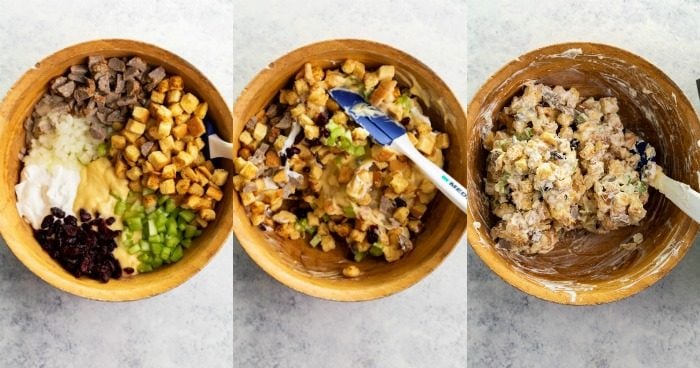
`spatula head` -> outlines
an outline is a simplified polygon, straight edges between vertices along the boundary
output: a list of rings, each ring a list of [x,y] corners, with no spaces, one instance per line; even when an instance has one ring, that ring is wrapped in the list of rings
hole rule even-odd
[[[330,95],[357,124],[366,129],[375,141],[382,145],[389,145],[397,138],[406,133],[404,128],[380,110],[366,102],[363,96],[351,90],[340,88],[335,88],[330,90]]]

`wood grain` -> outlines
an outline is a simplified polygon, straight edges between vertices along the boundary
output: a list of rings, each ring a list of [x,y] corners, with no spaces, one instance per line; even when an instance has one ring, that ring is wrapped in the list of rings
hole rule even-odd
[[[351,263],[342,247],[327,253],[309,246],[307,240],[290,241],[262,231],[252,226],[238,197],[234,197],[234,231],[243,248],[258,265],[278,281],[300,292],[317,297],[341,301],[354,301],[374,299],[398,292],[416,283],[437,267],[463,236],[467,218],[440,193],[431,204],[424,218],[427,223],[424,231],[415,242],[415,249],[394,264],[372,259],[358,263],[362,276],[352,279],[344,278],[341,273],[342,268]],[[333,40],[314,44],[295,50],[273,62],[250,82],[234,105],[234,136],[238,136],[250,118],[277,96],[278,92],[289,83],[306,62],[324,67],[337,66],[348,58],[364,62],[369,68],[389,63],[396,67],[398,81],[403,85],[417,85],[422,88],[421,98],[435,127],[448,133],[451,139],[451,146],[446,153],[446,169],[457,181],[466,182],[466,144],[464,137],[465,116],[458,102],[449,89],[429,68],[409,55],[385,45],[367,41],[353,40]],[[239,144],[237,138],[234,142],[234,152],[238,150]]]
[[[42,96],[52,78],[64,74],[71,65],[83,63],[89,55],[102,55],[106,57],[139,56],[149,63],[163,66],[168,73],[182,75],[187,89],[209,103],[209,115],[213,120],[220,136],[228,140],[232,139],[232,116],[229,107],[209,80],[193,66],[178,56],[155,46],[137,41],[112,39],[82,43],[61,50],[39,62],[21,77],[6,95],[0,107],[0,140],[6,143],[0,149],[0,231],[7,244],[18,259],[43,280],[64,291],[87,298],[108,301],[122,301],[142,299],[162,293],[183,283],[203,268],[221,247],[231,232],[232,220],[233,187],[231,178],[224,188],[225,196],[216,209],[217,218],[194,242],[181,261],[149,273],[103,283],[85,278],[77,279],[62,269],[59,264],[49,257],[34,239],[31,228],[18,214],[14,189],[21,168],[18,155],[24,144],[23,122],[31,114],[33,106]],[[232,162],[225,162],[220,166],[232,172]]]
[[[699,226],[654,189],[646,206],[648,213],[640,226],[623,228],[605,235],[596,235],[581,231],[568,234],[549,254],[530,256],[515,255],[496,249],[489,230],[498,220],[490,213],[488,200],[484,192],[487,151],[482,147],[481,132],[488,127],[489,121],[496,121],[495,114],[508,104],[513,96],[519,94],[525,81],[532,80],[554,86],[576,87],[583,96],[603,97],[610,96],[617,97],[622,121],[626,128],[636,133],[656,147],[659,163],[670,177],[699,189],[696,171],[700,169],[700,150],[696,144],[700,138],[700,122],[690,103],[678,87],[661,71],[641,57],[611,46],[587,43],[567,43],[539,49],[519,57],[494,74],[481,88],[470,103],[467,113],[469,212],[468,240],[474,250],[489,267],[507,282],[525,292],[543,299],[559,303],[583,305],[611,302],[637,293],[662,278],[677,264],[693,243]],[[645,239],[637,250],[627,251],[619,245],[639,231]]]

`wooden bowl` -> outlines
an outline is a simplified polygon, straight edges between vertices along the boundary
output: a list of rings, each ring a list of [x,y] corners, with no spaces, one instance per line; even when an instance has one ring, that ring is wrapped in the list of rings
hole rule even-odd
[[[698,225],[655,190],[651,190],[650,199],[646,206],[647,216],[639,226],[623,228],[605,235],[596,235],[584,232],[569,233],[550,253],[532,256],[511,255],[496,249],[489,230],[497,221],[490,213],[489,204],[484,189],[487,151],[482,147],[481,133],[495,120],[495,116],[521,89],[526,80],[533,80],[546,84],[577,88],[583,96],[613,96],[618,98],[621,118],[625,128],[637,133],[657,149],[659,163],[670,177],[688,184],[698,191],[698,178],[696,171],[700,170],[700,151],[696,142],[700,139],[700,122],[691,104],[678,87],[661,71],[641,57],[611,46],[587,43],[566,43],[542,48],[519,57],[494,74],[478,91],[468,107],[467,131],[469,144],[468,159],[469,222],[468,239],[473,249],[489,267],[510,284],[531,295],[558,303],[583,305],[611,302],[637,293],[659,280],[678,263],[695,239]],[[642,233],[644,240],[637,250],[624,250],[619,245],[636,233]]]
[[[375,299],[398,292],[416,283],[437,267],[459,241],[464,232],[467,218],[441,194],[430,205],[425,217],[425,231],[418,236],[413,250],[402,259],[392,263],[368,258],[357,264],[361,271],[361,276],[352,279],[343,277],[341,272],[344,267],[355,262],[347,260],[347,249],[341,247],[326,253],[309,245],[307,240],[290,241],[260,230],[251,224],[237,196],[234,200],[234,232],[244,249],[255,262],[274,278],[291,288],[311,296],[340,301],[354,301]],[[457,181],[466,182],[466,142],[460,133],[465,123],[465,117],[458,102],[449,89],[429,68],[409,55],[388,46],[368,41],[352,40],[333,40],[309,45],[296,50],[273,62],[250,82],[234,104],[234,136],[238,137],[249,119],[268,104],[307,62],[324,67],[335,66],[349,58],[365,63],[369,67],[376,67],[382,64],[396,65],[397,78],[402,85],[417,85],[421,87],[418,92],[436,128],[447,132],[451,138],[451,146],[445,154],[446,169]],[[238,150],[238,140],[234,139],[234,152]]]
[[[228,106],[211,82],[193,66],[176,55],[155,46],[130,40],[99,40],[79,44],[64,49],[44,59],[23,75],[19,81],[10,89],[0,107],[0,141],[5,142],[0,149],[0,231],[7,244],[20,261],[38,276],[50,284],[69,293],[92,299],[108,301],[122,301],[142,299],[167,291],[181,284],[202,269],[220,248],[231,232],[232,222],[232,179],[227,183],[224,192],[228,193],[217,207],[217,218],[194,242],[180,261],[153,272],[103,283],[85,278],[76,278],[67,272],[42,249],[33,236],[31,227],[18,215],[14,187],[17,182],[21,166],[18,155],[24,144],[24,121],[31,113],[34,105],[42,97],[51,79],[62,74],[72,65],[84,62],[89,55],[118,56],[139,56],[147,62],[162,65],[168,72],[182,75],[187,88],[209,103],[209,116],[213,118],[220,136],[229,141],[232,137],[232,117]],[[223,167],[233,172],[231,163],[227,162]]]

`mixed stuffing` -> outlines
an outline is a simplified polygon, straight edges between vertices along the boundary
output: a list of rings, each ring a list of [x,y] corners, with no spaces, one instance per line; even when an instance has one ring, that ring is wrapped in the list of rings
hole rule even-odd
[[[341,244],[350,248],[352,259],[359,262],[366,256],[382,257],[389,262],[396,261],[413,248],[412,237],[423,229],[421,220],[436,192],[435,186],[419,172],[407,158],[386,147],[373,142],[367,131],[351,120],[329,96],[328,90],[339,86],[363,94],[368,102],[404,125],[413,144],[435,164],[443,166],[443,150],[449,146],[448,136],[433,129],[429,118],[425,115],[410,88],[398,87],[394,66],[384,65],[369,71],[364,64],[353,60],[346,60],[340,68],[325,70],[307,63],[297,74],[288,89],[280,91],[279,98],[249,120],[239,138],[241,145],[234,163],[237,175],[232,179],[253,224],[289,239],[307,238],[312,246],[328,252]],[[348,277],[358,276],[357,268],[344,271]]]
[[[583,98],[575,88],[552,87],[528,82],[521,96],[514,97],[511,103],[499,114],[500,130],[485,134],[483,145],[489,151],[485,190],[491,201],[491,210],[500,220],[491,231],[494,239],[500,239],[499,243],[512,251],[529,254],[546,253],[552,250],[565,230],[583,229],[596,233],[605,233],[622,227],[639,224],[646,214],[644,206],[648,199],[648,186],[639,173],[647,158],[655,155],[654,148],[633,133],[625,130],[618,114],[617,99],[613,97]]]

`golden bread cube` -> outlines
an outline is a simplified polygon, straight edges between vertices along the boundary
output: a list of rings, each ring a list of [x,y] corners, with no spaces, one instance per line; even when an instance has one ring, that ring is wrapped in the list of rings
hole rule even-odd
[[[158,104],[162,104],[165,100],[165,93],[160,92],[156,91],[151,92],[150,101]]]
[[[142,171],[141,170],[138,166],[134,166],[126,172],[126,175],[130,180],[135,181],[140,179],[142,175]]]
[[[110,138],[111,140],[111,147],[117,149],[121,149],[125,148],[126,144],[126,138],[122,135],[115,134]]]
[[[189,114],[194,112],[199,104],[199,101],[197,97],[190,93],[188,93],[184,95],[180,101],[180,104],[183,110]]]
[[[223,169],[215,169],[212,175],[211,181],[215,184],[220,187],[224,186],[227,180],[229,172]]]
[[[181,76],[175,75],[170,78],[170,90],[171,90],[175,89],[180,90],[184,89],[184,82]]]
[[[166,100],[167,104],[172,104],[180,102],[182,98],[182,90],[171,90],[167,92],[166,96]]]
[[[188,132],[188,126],[184,124],[180,124],[172,127],[171,132],[176,139],[180,139],[186,136]],[[239,136],[239,140],[245,144],[245,145],[249,145],[252,141],[252,137],[249,132],[245,131]]]
[[[157,105],[155,108],[155,114],[158,120],[158,121],[171,120],[173,116],[172,113],[166,106],[162,105]]]
[[[165,166],[164,166],[161,173],[161,177],[164,179],[174,179],[176,176],[177,171],[176,166],[175,164],[169,164]]]
[[[188,179],[183,178],[183,179],[178,180],[176,184],[176,190],[178,194],[185,194],[188,192],[190,184],[190,180]]]
[[[173,117],[175,118],[178,116],[182,115],[184,112],[182,108],[179,103],[173,103],[169,105],[168,104],[168,108],[171,112]]]
[[[161,80],[156,87],[155,90],[159,92],[166,93],[170,88],[169,84],[169,80],[170,79],[166,78],[162,80]]]
[[[126,177],[127,165],[121,159],[117,159],[114,163],[114,166],[115,174],[118,178],[122,178],[122,179]]]
[[[146,128],[146,124],[133,119],[129,119],[126,126],[126,130],[130,132],[140,136],[144,133]]]
[[[159,151],[153,151],[155,152],[151,152],[148,156],[148,160],[156,171],[160,171],[165,165],[169,163],[169,161],[167,157],[163,152]]]
[[[168,137],[162,138],[158,141],[160,149],[160,150],[166,154],[169,154],[173,149],[175,145],[173,137],[170,135],[166,136]]]
[[[223,197],[223,192],[219,189],[215,187],[211,186],[209,186],[206,191],[206,195],[216,201],[220,201]]]
[[[132,118],[142,123],[146,123],[148,120],[150,116],[150,114],[149,110],[140,106],[134,106],[133,110],[132,111]]]
[[[257,123],[254,128],[253,134],[253,138],[257,141],[262,141],[265,137],[267,134],[267,127],[265,124]],[[198,135],[192,134],[193,136],[197,136]],[[192,133],[191,130],[190,133]]]
[[[125,157],[128,161],[132,162],[136,162],[140,155],[140,152],[138,148],[134,145],[127,145],[124,152],[125,153]]]
[[[146,178],[144,185],[148,188],[154,190],[155,190],[159,189],[160,181],[160,177],[154,174],[149,174]]]
[[[188,153],[184,151],[182,151],[177,154],[173,160],[178,167],[181,168],[185,167],[189,165],[193,162],[194,158]]]
[[[157,196],[153,194],[150,195],[144,196],[143,195],[142,203],[146,209],[153,209],[156,207],[157,203]]]
[[[197,107],[194,112],[194,115],[203,120],[205,118],[208,111],[208,103],[206,102],[201,102]]]
[[[184,207],[187,208],[194,209],[198,207],[201,200],[202,199],[198,196],[194,195],[188,195],[183,204]]]
[[[394,78],[395,72],[395,67],[392,65],[384,65],[380,66],[377,72],[378,76],[379,81],[386,80],[390,80]]]
[[[199,211],[199,217],[205,221],[209,222],[215,220],[216,216],[215,212],[211,209],[203,209]]]
[[[201,135],[206,131],[205,126],[202,120],[195,116],[190,118],[187,122],[188,131],[191,136],[196,137],[200,136]]]
[[[171,194],[175,193],[175,183],[173,179],[169,179],[162,181],[159,186],[159,189],[162,194]]]
[[[158,126],[158,133],[159,137],[166,137],[170,135],[173,124],[172,120],[168,121],[162,121]]]

